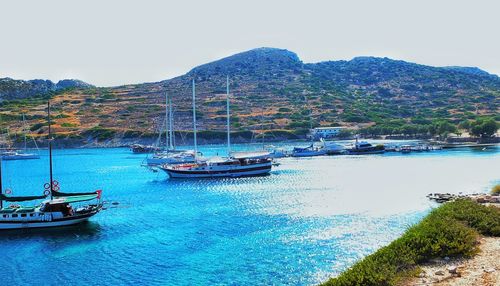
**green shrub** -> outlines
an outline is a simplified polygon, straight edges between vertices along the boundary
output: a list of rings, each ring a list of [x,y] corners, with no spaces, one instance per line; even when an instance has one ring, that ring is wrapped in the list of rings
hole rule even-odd
[[[449,256],[470,256],[476,253],[477,247],[475,242],[478,232],[483,234],[500,236],[500,208],[482,206],[469,200],[457,200],[443,205],[433,211],[417,225],[411,227],[398,239],[357,263],[337,277],[329,280],[324,285],[361,285],[365,286],[374,285],[395,285],[415,271],[417,265],[433,258]]]
[[[105,128],[100,126],[96,126],[83,132],[82,135],[87,136],[91,136],[99,140],[104,140],[113,138],[116,133],[115,129]]]
[[[491,191],[491,194],[496,195],[500,195],[500,184],[499,184],[495,186],[494,186]]]
[[[63,123],[62,122],[61,127],[76,127],[79,125],[72,123]]]
[[[34,124],[34,125],[30,127],[30,131],[35,131],[46,125],[49,125],[46,123],[38,123]]]

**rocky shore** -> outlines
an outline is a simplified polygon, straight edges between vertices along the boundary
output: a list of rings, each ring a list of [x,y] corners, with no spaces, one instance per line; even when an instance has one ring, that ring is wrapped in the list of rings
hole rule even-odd
[[[435,259],[428,263],[420,266],[420,272],[417,277],[406,282],[401,286],[421,286],[425,285],[454,286],[495,286],[500,285],[500,237],[482,237],[477,240],[479,247],[479,253],[471,259],[445,257],[442,259]]]

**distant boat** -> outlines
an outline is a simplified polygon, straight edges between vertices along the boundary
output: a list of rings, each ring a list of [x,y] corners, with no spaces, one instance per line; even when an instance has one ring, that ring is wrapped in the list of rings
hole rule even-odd
[[[327,141],[322,138],[320,140],[320,146],[324,149],[326,150],[326,154],[329,155],[337,155],[344,154],[346,151],[346,149],[344,145],[336,143],[337,142],[331,141]]]
[[[173,117],[171,97],[169,98],[167,93],[165,99],[166,104],[165,113],[165,139],[166,145],[164,150],[156,152],[150,157],[146,158],[146,162],[147,166],[151,167],[158,166],[166,164],[173,164],[194,163],[196,156],[195,152],[191,150],[177,150],[174,143],[173,122]],[[161,137],[161,131],[160,136],[158,140],[158,145]]]
[[[403,153],[411,153],[412,151],[412,146],[410,145],[402,145],[400,148],[400,152]]]
[[[151,145],[134,144],[130,146],[131,149],[134,154],[140,154],[151,153],[156,152],[161,150],[159,147]]]
[[[230,134],[229,90],[229,79],[227,76],[227,92],[226,96],[227,114],[227,141],[228,157],[223,158],[219,157],[214,157],[204,161],[196,160],[196,163],[190,164],[181,164],[177,165],[171,164],[164,165],[160,167],[163,170],[172,178],[204,178],[227,177],[238,177],[264,175],[271,171],[273,163],[268,153],[254,154],[243,154],[240,156],[231,153]],[[195,156],[197,152],[196,130],[196,116],[195,93],[195,84],[193,79],[193,124],[194,136]]]
[[[326,149],[322,148],[323,147],[314,146],[314,144],[309,145],[311,146],[305,147],[295,147],[293,148],[291,156],[294,157],[309,157],[326,155],[327,153]]]
[[[194,163],[196,159],[194,151],[186,150],[169,150],[167,153],[167,151],[155,153],[154,155],[146,159],[147,165],[151,167],[154,166],[158,166],[166,164],[177,164]],[[198,157],[198,161],[202,159]]]
[[[41,157],[37,154],[31,153],[23,153],[13,150],[3,151],[0,156],[2,160],[23,160],[34,159],[38,159]]]
[[[268,152],[269,152],[271,158],[276,159],[283,158],[289,156],[289,152],[282,148],[278,148],[274,146],[270,145],[272,146],[267,146],[265,147],[267,151]]]
[[[50,120],[50,102],[48,108],[49,134],[49,154],[50,182],[45,184],[45,191],[43,195],[39,196],[8,196],[3,193],[1,168],[2,164],[0,158],[0,230],[37,228],[66,226],[80,223],[85,221],[99,212],[102,208],[102,203],[100,202],[101,190],[85,193],[65,193],[59,192],[59,185],[57,181],[53,180],[52,165],[52,150]],[[31,201],[46,199],[48,196],[50,199],[44,200],[41,204],[28,207],[24,207],[16,204],[20,202]],[[97,200],[97,203],[73,208],[72,204],[93,200]],[[4,208],[4,207],[4,202],[16,203]]]
[[[385,152],[385,147],[382,145],[377,145],[375,146],[365,141],[359,141],[356,137],[356,141],[353,147],[347,150],[348,154],[351,155],[375,154],[381,154]]]
[[[273,158],[272,153],[268,151],[262,150],[260,151],[251,151],[235,152],[231,152],[231,156],[230,157],[238,159],[244,158],[263,159],[269,158]]]
[[[7,149],[0,152],[0,155],[1,159],[6,160],[19,160],[38,159],[40,158],[39,154],[35,153],[29,153],[27,147],[27,132],[25,128],[25,118],[23,114],[23,125],[24,143],[24,147],[23,151],[14,149],[12,147],[8,147]],[[33,139],[34,145],[38,151],[38,147],[35,140]]]

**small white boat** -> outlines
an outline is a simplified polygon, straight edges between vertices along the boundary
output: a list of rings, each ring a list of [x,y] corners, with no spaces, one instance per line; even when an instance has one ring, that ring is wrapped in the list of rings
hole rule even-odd
[[[320,140],[320,147],[321,147],[327,151],[325,152],[329,155],[337,155],[342,154],[346,152],[346,149],[344,145],[336,143],[337,142],[331,141],[325,141],[322,137]]]
[[[154,154],[146,159],[146,166],[150,167],[154,167],[163,165],[168,164],[178,164],[193,163],[200,159],[194,150],[177,150],[175,147],[174,139],[172,101],[172,97],[168,97],[168,95],[166,92],[165,99],[165,134],[165,146],[163,151],[159,151]],[[160,131],[157,145],[159,145],[161,138],[161,133]]]
[[[400,150],[401,153],[410,153],[412,152],[412,148],[414,148],[410,145],[401,145]]]
[[[5,151],[0,154],[2,160],[23,160],[34,159],[38,159],[41,157],[37,154],[33,153],[24,153],[16,151]]]
[[[22,116],[23,128],[22,132],[24,135],[24,148],[22,151],[13,149],[12,146],[8,146],[8,148],[1,151],[0,154],[1,159],[6,160],[21,160],[38,159],[40,158],[39,154],[35,153],[32,153],[28,152],[27,143],[28,145],[28,137],[26,125],[25,117],[24,115]],[[31,137],[33,141],[35,147],[38,152],[38,147],[36,141],[33,137]]]
[[[265,146],[265,148],[269,153],[271,157],[275,159],[282,158],[289,156],[289,152],[288,152],[282,148],[278,148],[272,145],[268,146]]]
[[[196,157],[194,151],[188,150],[172,150],[168,151],[157,153],[150,157],[146,159],[147,166],[158,166],[168,164],[177,164],[194,163],[197,159],[197,155]],[[198,160],[200,160],[200,157],[198,157]]]
[[[315,144],[311,144],[310,146],[302,148],[300,147],[295,147],[293,148],[291,156],[294,157],[310,157],[326,155],[327,154],[327,150],[321,147],[315,146],[313,145]]]
[[[151,153],[155,152],[160,151],[160,148],[156,146],[150,145],[134,144],[130,146],[130,148],[134,154],[138,154]]]

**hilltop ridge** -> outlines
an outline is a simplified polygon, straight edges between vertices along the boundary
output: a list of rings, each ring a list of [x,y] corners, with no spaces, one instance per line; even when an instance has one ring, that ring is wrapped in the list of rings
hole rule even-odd
[[[437,120],[445,120],[453,124],[486,116],[498,117],[500,102],[500,78],[477,68],[467,67],[435,67],[386,58],[372,57],[356,57],[351,60],[327,61],[316,63],[303,63],[296,54],[285,49],[267,48],[258,48],[233,55],[195,67],[184,75],[158,82],[110,87],[95,87],[79,81],[61,81],[56,84],[45,81],[17,81],[10,79],[0,79],[0,97],[6,101],[0,106],[1,126],[19,130],[17,119],[24,113],[28,114],[30,129],[36,134],[43,134],[43,102],[38,95],[43,91],[61,90],[56,94],[48,93],[60,113],[54,130],[61,136],[89,139],[98,137],[102,139],[130,137],[152,136],[161,125],[164,108],[164,98],[166,90],[173,99],[176,130],[191,130],[191,80],[195,78],[197,86],[197,104],[199,129],[209,131],[223,131],[225,127],[225,91],[226,76],[230,76],[232,127],[233,131],[275,132],[287,132],[288,136],[302,136],[310,126],[323,126],[338,125],[350,128],[365,128],[371,126],[382,126],[393,128],[394,132],[409,124],[424,128]]]
[[[0,78],[0,101],[7,100],[27,98],[35,96],[42,96],[52,92],[70,88],[90,88],[95,86],[76,79],[64,79],[55,83],[49,80],[37,79],[25,81],[26,80],[17,80],[7,77],[5,78]]]

